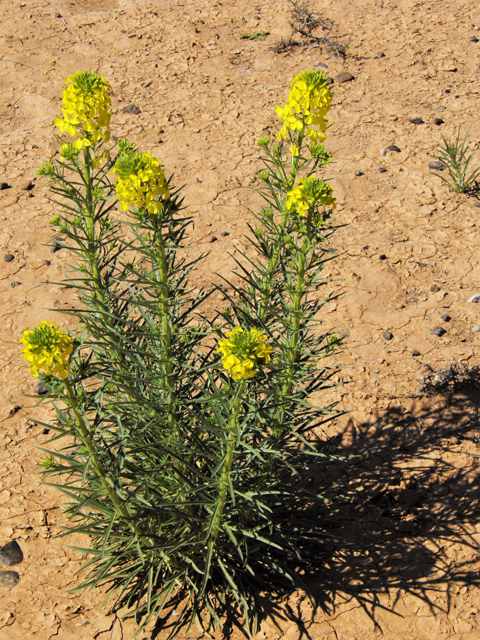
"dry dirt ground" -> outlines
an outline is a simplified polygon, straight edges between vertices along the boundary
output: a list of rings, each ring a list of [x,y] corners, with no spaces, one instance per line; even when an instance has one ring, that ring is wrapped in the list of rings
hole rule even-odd
[[[298,593],[290,597],[290,615],[264,621],[256,640],[301,637],[326,640],[421,639],[477,640],[480,633],[480,538],[478,468],[480,458],[479,391],[475,374],[464,384],[445,385],[430,397],[416,398],[420,378],[430,374],[436,386],[442,379],[434,373],[460,361],[469,368],[477,364],[479,305],[467,301],[480,290],[477,226],[480,218],[476,196],[453,195],[427,167],[441,136],[470,128],[472,147],[480,147],[480,29],[480,8],[476,0],[350,0],[312,0],[310,7],[334,22],[330,37],[348,48],[344,58],[312,44],[277,55],[270,47],[291,33],[287,0],[0,0],[0,180],[11,186],[0,191],[1,398],[0,419],[0,545],[17,539],[26,557],[16,568],[21,577],[16,587],[0,587],[0,640],[131,640],[134,626],[98,611],[101,593],[66,593],[75,583],[79,557],[58,534],[60,495],[39,483],[39,448],[48,436],[33,422],[49,412],[21,394],[32,393],[35,382],[28,374],[17,343],[22,331],[47,318],[67,325],[66,317],[53,311],[68,304],[67,291],[57,284],[70,258],[66,249],[52,253],[48,221],[53,211],[45,186],[34,172],[40,163],[54,154],[53,119],[59,112],[63,80],[81,68],[99,70],[114,89],[113,134],[129,137],[143,149],[156,154],[184,185],[188,212],[196,216],[193,242],[211,255],[196,276],[200,285],[211,287],[218,273],[235,278],[230,254],[243,249],[249,208],[259,202],[254,190],[259,166],[256,139],[271,126],[274,105],[286,97],[289,80],[297,73],[322,63],[332,77],[347,70],[355,79],[335,84],[328,143],[336,161],[327,169],[339,201],[335,220],[342,226],[331,245],[340,255],[328,268],[332,290],[343,290],[345,295],[325,308],[325,322],[347,333],[341,378],[352,383],[324,394],[318,402],[340,401],[340,408],[354,411],[328,427],[332,450],[352,458],[325,468],[323,482],[330,496],[341,495],[325,525],[351,543],[327,561],[313,588],[323,605],[314,613]],[[263,41],[240,38],[257,31],[269,31]],[[429,333],[437,326],[447,330],[442,337]],[[165,637],[149,631],[139,638]],[[140,114],[122,111],[135,104]],[[380,151],[393,144],[401,151]],[[294,621],[300,611],[305,624]],[[222,305],[221,292],[212,299]]]

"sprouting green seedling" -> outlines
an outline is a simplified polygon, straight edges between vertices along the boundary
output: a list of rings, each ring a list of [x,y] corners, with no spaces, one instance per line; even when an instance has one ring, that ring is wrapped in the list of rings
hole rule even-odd
[[[266,31],[258,32],[259,31],[255,31],[251,34],[243,34],[239,37],[242,39],[257,40],[265,40],[265,37],[269,35],[270,32]]]
[[[469,148],[467,141],[470,129],[461,141],[461,128],[459,128],[457,136],[455,140],[442,136],[444,147],[438,147],[437,154],[431,156],[443,163],[448,170],[449,178],[436,173],[447,186],[455,193],[466,193],[472,188],[480,175],[480,167],[474,170],[469,173],[470,165],[476,151],[471,152],[468,156]]]

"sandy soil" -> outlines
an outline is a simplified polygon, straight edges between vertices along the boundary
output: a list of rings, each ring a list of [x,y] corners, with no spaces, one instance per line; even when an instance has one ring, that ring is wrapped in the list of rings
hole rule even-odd
[[[68,325],[66,317],[54,312],[69,303],[68,292],[57,284],[70,258],[66,249],[52,253],[48,221],[54,211],[35,169],[55,152],[53,125],[65,77],[82,68],[94,69],[106,76],[114,90],[113,134],[129,137],[144,149],[158,155],[184,188],[189,213],[196,215],[194,242],[211,256],[197,274],[198,284],[211,287],[216,273],[235,278],[230,255],[243,248],[249,207],[258,201],[253,191],[259,166],[255,141],[270,125],[275,104],[285,97],[288,83],[296,73],[322,63],[332,77],[346,70],[354,80],[334,85],[335,100],[328,143],[336,162],[327,170],[338,198],[337,222],[342,225],[332,245],[340,255],[327,270],[344,296],[325,308],[325,322],[348,333],[341,376],[352,383],[318,398],[320,403],[339,399],[341,408],[354,411],[329,427],[333,451],[352,457],[344,463],[326,466],[322,482],[331,496],[343,495],[326,525],[352,543],[338,556],[327,560],[314,588],[324,605],[314,613],[297,593],[290,600],[291,616],[265,620],[256,640],[306,637],[325,640],[420,639],[477,640],[480,630],[478,467],[480,457],[478,416],[480,393],[474,382],[428,398],[416,398],[420,378],[454,363],[477,364],[479,305],[467,302],[480,288],[477,227],[480,213],[475,196],[453,196],[428,169],[429,155],[445,135],[469,128],[472,145],[480,149],[480,41],[480,8],[474,0],[401,0],[312,0],[311,7],[335,22],[330,36],[348,47],[345,59],[317,46],[298,47],[288,55],[274,53],[269,47],[290,34],[289,3],[284,0],[209,0],[2,0],[0,7],[0,181],[12,187],[0,191],[0,249],[15,259],[0,262],[0,366],[0,545],[17,539],[25,556],[15,588],[0,587],[0,640],[131,640],[134,626],[98,611],[101,593],[65,593],[75,584],[79,558],[57,534],[60,517],[58,492],[39,484],[39,447],[49,437],[32,420],[45,418],[49,411],[23,396],[34,388],[17,345],[21,332],[46,318]],[[239,38],[255,31],[270,31],[264,41]],[[121,111],[132,103],[142,111],[136,114]],[[441,338],[429,332],[436,326],[447,330]],[[303,627],[294,622],[299,610],[305,618]],[[382,150],[394,143],[401,152]],[[152,631],[139,638],[159,637]]]

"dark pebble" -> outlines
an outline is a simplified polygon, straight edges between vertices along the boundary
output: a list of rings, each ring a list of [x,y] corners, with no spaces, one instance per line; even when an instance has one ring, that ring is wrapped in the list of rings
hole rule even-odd
[[[334,79],[330,76],[328,76],[327,79],[327,84],[332,84],[334,83]]]
[[[434,120],[434,124],[438,126],[439,126],[444,123],[444,120],[440,118],[435,118]]]
[[[50,433],[50,429],[46,427],[45,427],[42,432],[44,435],[48,435]]]
[[[478,208],[480,208],[480,202],[478,202],[474,205]]]
[[[420,125],[424,123],[424,121],[419,117],[415,117],[417,118],[409,119],[409,122],[416,125]]]
[[[215,236],[212,236],[210,240],[210,243],[213,243],[219,239]]]
[[[440,161],[437,160],[429,162],[428,167],[429,169],[434,170],[442,171],[445,169],[445,165]]]
[[[51,261],[49,260],[44,260],[43,262],[46,267],[51,266]]]
[[[328,66],[325,64],[321,62],[318,62],[316,66],[320,68],[327,69],[328,69]]]
[[[0,182],[0,190],[5,190],[11,188],[11,187],[8,183],[4,182]]]
[[[384,339],[388,341],[392,339],[393,339],[393,334],[389,331],[385,331],[383,335]]]
[[[470,40],[475,43],[479,42],[479,40],[476,36],[472,36]]]
[[[61,244],[58,242],[54,241],[51,246],[51,253],[55,253],[58,251],[62,248]]]
[[[343,83],[348,82],[354,80],[354,76],[350,73],[346,71],[340,73],[335,76],[335,82],[339,83]]]
[[[388,151],[397,152],[397,153],[401,152],[401,150],[398,146],[394,145],[390,145],[386,148]]]
[[[378,52],[378,57],[381,58],[385,57],[385,53],[383,52]]]
[[[451,318],[451,316],[448,316],[450,315],[446,313],[441,315],[442,320],[446,322],[450,322]]]
[[[383,167],[381,167],[378,169],[379,173],[386,173],[387,171],[387,169]]]
[[[19,281],[14,281],[12,282],[11,283],[11,288],[15,288],[20,285],[23,284]]]
[[[135,105],[131,104],[123,108],[122,111],[124,113],[137,115],[142,113],[141,109]]]
[[[379,260],[386,260],[387,258],[388,257],[384,254],[380,254],[379,256]]]
[[[435,293],[440,291],[440,287],[437,284],[433,283],[435,284],[431,285],[431,291]]]
[[[44,384],[40,383],[39,384],[35,386],[34,391],[37,395],[45,395],[49,390]]]
[[[12,566],[18,564],[22,562],[24,558],[23,553],[17,541],[13,540],[5,545],[0,549],[0,562],[7,566]]]
[[[15,571],[0,571],[0,586],[13,587],[17,585],[20,579],[19,574]]]
[[[14,255],[10,254],[5,254],[4,257],[4,261],[6,262],[10,262],[14,260]]]
[[[61,16],[60,12],[57,11],[55,15],[55,18],[58,19],[62,18],[62,14]]]
[[[450,94],[451,92],[451,90],[449,89],[447,89],[445,90],[444,91],[445,94]]]
[[[362,171],[358,170],[356,170],[354,174],[356,176],[362,176],[364,175]]]
[[[421,355],[419,351],[415,349],[413,351],[412,349],[411,356],[413,357],[417,357]]]
[[[223,231],[219,234],[223,237],[229,236],[229,232],[225,231]]]
[[[428,332],[432,335],[435,335],[440,337],[444,335],[446,332],[446,330],[444,328],[440,327],[436,327],[432,329]]]

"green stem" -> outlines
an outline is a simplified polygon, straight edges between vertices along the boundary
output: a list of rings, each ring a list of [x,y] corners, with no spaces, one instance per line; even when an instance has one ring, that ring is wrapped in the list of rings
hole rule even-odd
[[[87,419],[80,413],[76,396],[75,391],[68,380],[63,380],[69,401],[69,405],[74,415],[78,427],[82,442],[87,449],[90,455],[93,467],[105,491],[119,514],[128,524],[137,537],[139,541],[149,547],[153,547],[153,542],[144,536],[143,532],[134,521],[131,514],[116,491],[106,471],[98,457],[90,434],[90,430]]]
[[[175,394],[173,386],[173,371],[171,355],[171,333],[170,310],[170,294],[168,285],[167,264],[164,238],[160,229],[157,239],[157,251],[158,259],[157,263],[160,288],[160,298],[161,334],[163,354],[164,376],[165,387],[168,397],[168,423],[171,428],[176,427],[176,420],[174,408],[175,400]]]
[[[232,414],[229,429],[229,434],[227,444],[227,451],[219,484],[219,492],[215,518],[212,528],[209,542],[210,550],[212,549],[219,534],[221,522],[227,498],[228,490],[228,480],[232,468],[234,457],[235,446],[238,434],[238,423],[237,418],[243,397],[245,385],[245,381],[243,378],[238,384],[232,405]]]
[[[96,250],[95,233],[95,206],[93,198],[93,173],[92,160],[89,147],[84,147],[84,170],[85,196],[86,208],[85,212],[87,221],[88,253],[88,257],[91,269],[92,276],[95,286],[95,296],[104,306],[105,300],[101,286],[100,271],[98,265],[98,258]]]

